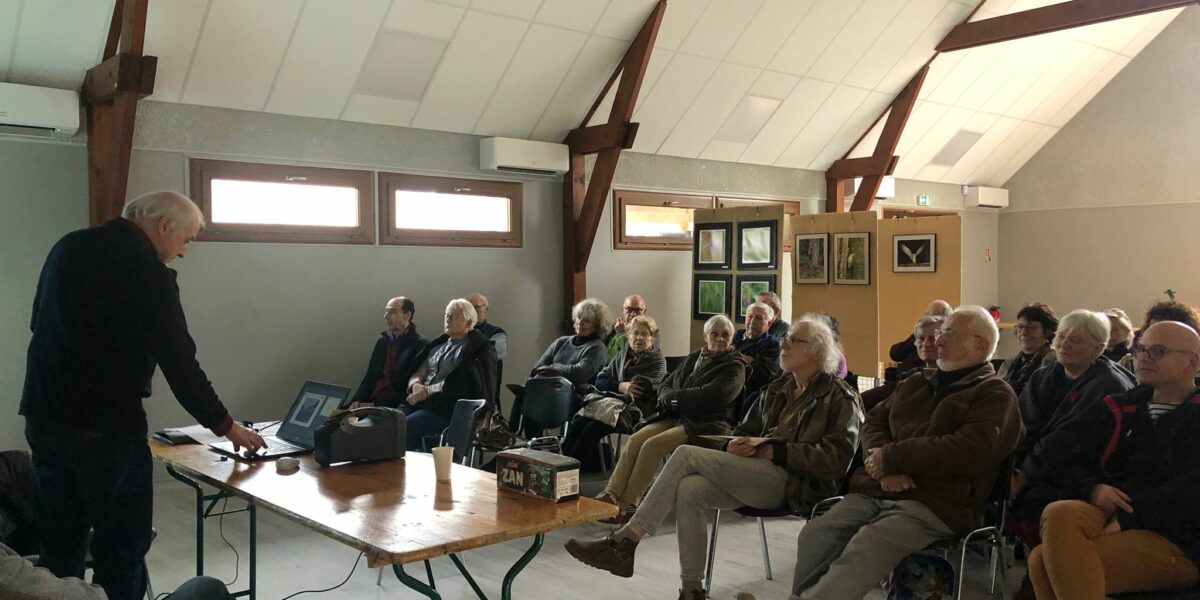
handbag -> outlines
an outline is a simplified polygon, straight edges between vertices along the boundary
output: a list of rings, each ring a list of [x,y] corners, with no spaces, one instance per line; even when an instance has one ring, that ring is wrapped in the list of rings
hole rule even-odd
[[[481,418],[482,422],[476,430],[475,439],[477,443],[485,447],[496,448],[508,448],[518,444],[522,440],[512,432],[510,424],[500,411],[494,409]]]

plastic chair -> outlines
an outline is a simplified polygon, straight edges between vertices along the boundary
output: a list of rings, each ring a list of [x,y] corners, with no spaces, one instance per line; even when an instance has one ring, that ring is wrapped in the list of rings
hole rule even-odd
[[[527,418],[548,428],[561,427],[559,438],[565,437],[573,410],[574,392],[571,381],[563,377],[549,377],[545,378],[530,378],[526,383],[518,422],[514,424],[514,431],[521,431]]]
[[[685,362],[687,355],[681,356],[673,356],[665,357],[666,369],[668,374],[674,371]]]
[[[439,445],[450,445],[454,447],[454,461],[467,466],[474,466],[474,438],[478,420],[478,412],[487,404],[485,399],[459,399],[456,404],[448,427],[442,431],[439,441]]]

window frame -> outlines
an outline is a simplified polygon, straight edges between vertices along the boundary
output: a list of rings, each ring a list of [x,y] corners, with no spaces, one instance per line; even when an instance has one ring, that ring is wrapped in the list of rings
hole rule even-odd
[[[221,160],[189,157],[189,184],[192,197],[203,213],[207,224],[196,240],[206,242],[313,243],[373,245],[375,241],[375,194],[373,173],[370,171]],[[219,179],[299,185],[324,185],[355,188],[358,193],[359,224],[354,227],[221,223],[212,222],[212,179]],[[288,180],[296,177],[304,177],[303,183]]]
[[[714,196],[705,195],[620,189],[613,189],[613,250],[642,250],[681,251],[692,252],[694,239],[690,236],[680,238],[660,236],[625,236],[625,208],[630,205],[641,206],[673,206],[678,208],[707,209],[714,208]]]
[[[523,248],[523,182],[513,181],[473,179],[379,171],[378,175],[379,197],[379,218],[378,235],[380,245],[455,247],[513,248]],[[458,188],[469,188],[473,194],[507,198],[509,202],[509,218],[510,230],[506,232],[452,230],[400,229],[395,226],[394,193],[402,190],[454,194],[463,192]]]

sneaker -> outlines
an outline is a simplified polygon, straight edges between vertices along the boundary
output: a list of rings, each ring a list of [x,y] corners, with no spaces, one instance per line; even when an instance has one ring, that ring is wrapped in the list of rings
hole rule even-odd
[[[571,539],[564,545],[569,554],[581,562],[598,569],[607,571],[617,576],[629,578],[633,576],[634,560],[634,554],[638,543],[627,539],[616,540],[611,535],[601,539],[589,541],[582,541],[576,538]]]

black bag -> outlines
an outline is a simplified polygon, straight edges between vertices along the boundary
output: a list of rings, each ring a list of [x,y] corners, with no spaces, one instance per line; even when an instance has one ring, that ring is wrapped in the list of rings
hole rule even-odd
[[[485,447],[507,449],[523,441],[513,433],[509,423],[499,410],[494,409],[481,417],[481,425],[476,429],[475,439],[477,443]]]

